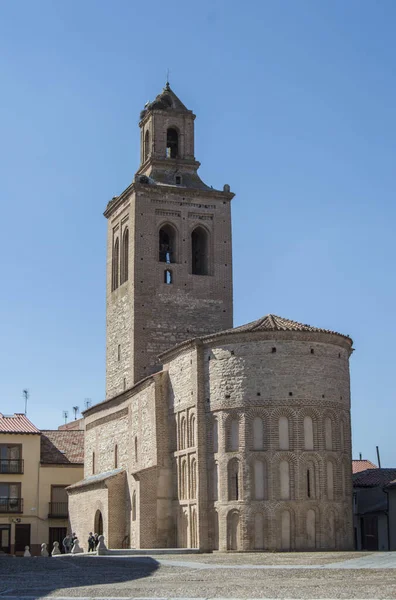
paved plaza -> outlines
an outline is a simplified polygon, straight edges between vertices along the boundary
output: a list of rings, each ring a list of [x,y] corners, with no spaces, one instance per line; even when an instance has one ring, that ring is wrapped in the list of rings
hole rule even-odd
[[[0,557],[0,598],[7,600],[18,598],[31,599],[36,598],[57,599],[83,598],[184,599],[308,599],[385,599],[396,598],[396,553],[372,553],[340,552],[318,553],[278,553],[175,555],[128,556],[66,556],[54,558],[24,558]]]

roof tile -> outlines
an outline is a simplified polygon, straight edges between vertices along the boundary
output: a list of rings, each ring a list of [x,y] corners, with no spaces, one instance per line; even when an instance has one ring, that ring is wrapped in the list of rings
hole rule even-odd
[[[84,430],[43,430],[41,438],[41,463],[46,464],[83,464],[84,460]]]
[[[6,433],[39,434],[40,430],[36,428],[26,416],[25,414],[21,413],[17,413],[13,415],[7,416],[0,413],[0,433]]]
[[[361,472],[370,469],[376,469],[378,468],[375,464],[368,460],[364,460],[358,459],[360,460],[355,459],[357,460],[352,460],[352,470],[353,474]]]
[[[378,468],[374,469],[370,468],[364,471],[353,474],[353,487],[371,487],[384,486],[388,484],[392,481],[396,479],[396,468]]]

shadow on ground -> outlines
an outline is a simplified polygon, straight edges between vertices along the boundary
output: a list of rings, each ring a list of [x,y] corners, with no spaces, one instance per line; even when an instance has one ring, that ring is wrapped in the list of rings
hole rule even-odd
[[[95,556],[86,557],[80,556],[69,556],[55,558],[33,557],[28,558],[18,557],[0,557],[0,596],[44,596],[60,590],[83,588],[93,585],[101,596],[112,584],[119,584],[149,577],[160,567],[159,563],[151,557],[119,558],[110,560]],[[75,596],[81,595],[79,591],[75,590]]]

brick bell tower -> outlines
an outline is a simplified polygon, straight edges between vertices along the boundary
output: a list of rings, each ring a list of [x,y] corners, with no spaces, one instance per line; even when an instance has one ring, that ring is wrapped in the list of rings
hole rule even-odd
[[[141,163],[133,182],[122,194],[110,201],[104,213],[108,221],[107,264],[107,345],[106,396],[112,397],[160,368],[157,356],[162,352],[187,339],[230,328],[233,324],[231,217],[230,202],[234,195],[226,184],[221,192],[204,184],[197,173],[200,163],[194,159],[194,115],[178,98],[168,84],[152,103],[147,103],[140,115]]]

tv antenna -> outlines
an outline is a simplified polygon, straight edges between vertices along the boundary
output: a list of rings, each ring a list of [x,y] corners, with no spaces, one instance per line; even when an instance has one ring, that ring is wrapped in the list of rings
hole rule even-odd
[[[74,416],[74,420],[77,420],[77,415],[79,411],[79,406],[73,406]]]
[[[65,421],[65,425],[67,423],[68,415],[68,411],[63,411],[63,417]]]
[[[25,409],[24,413],[26,417],[27,414],[27,404],[29,396],[29,392],[28,389],[24,389],[23,391],[23,395],[25,402]]]
[[[84,403],[85,408],[86,410],[91,407],[92,403],[92,400],[89,398],[85,398]]]

